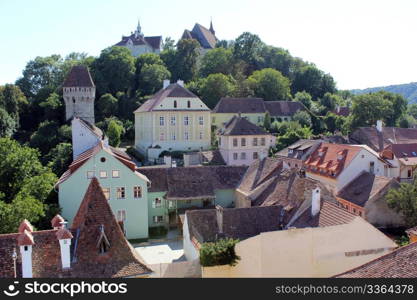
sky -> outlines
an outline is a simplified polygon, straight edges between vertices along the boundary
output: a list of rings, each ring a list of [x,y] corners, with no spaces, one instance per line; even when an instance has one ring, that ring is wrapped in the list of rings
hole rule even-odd
[[[196,22],[209,27],[211,17],[218,39],[233,40],[245,31],[258,34],[265,43],[287,49],[293,55],[314,63],[321,69],[333,76],[339,89],[363,88],[413,82],[417,82],[417,0],[255,0],[178,0],[116,0],[0,0],[0,84],[12,83],[21,76],[26,64],[37,56],[57,54],[64,56],[72,52],[84,52],[97,57],[103,49],[118,42],[122,35],[127,35],[135,29],[139,18],[143,34],[168,36],[178,40],[185,29],[191,29]]]

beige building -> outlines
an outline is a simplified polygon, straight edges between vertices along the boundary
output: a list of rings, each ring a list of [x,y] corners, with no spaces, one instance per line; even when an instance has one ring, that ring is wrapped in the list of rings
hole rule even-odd
[[[292,229],[262,233],[258,235],[239,242],[235,247],[236,253],[240,258],[238,264],[233,267],[227,265],[223,266],[203,268],[202,277],[330,277],[359,266],[390,252],[397,247],[395,243],[371,225],[359,217],[355,217],[352,221],[346,224],[316,228]]]
[[[184,87],[182,80],[169,85],[169,81],[164,81],[164,87],[158,92],[143,104],[134,112],[135,116],[135,148],[149,159],[153,159],[158,158],[163,151],[195,151],[206,150],[210,147],[211,141],[211,131],[210,110],[198,97]]]
[[[224,160],[227,165],[250,165],[253,161],[266,158],[271,147],[275,145],[275,137],[265,131],[251,122],[240,116],[235,116],[225,124],[225,127],[218,132],[218,140],[219,150]]]

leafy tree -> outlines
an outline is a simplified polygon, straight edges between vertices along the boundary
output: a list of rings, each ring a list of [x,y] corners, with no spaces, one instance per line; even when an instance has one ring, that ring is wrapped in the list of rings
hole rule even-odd
[[[249,85],[253,92],[255,96],[263,98],[267,101],[278,100],[284,100],[289,99],[290,95],[290,84],[289,79],[283,76],[279,71],[269,68],[256,71],[247,79]]]
[[[47,99],[39,104],[40,107],[44,109],[44,118],[47,120],[62,120],[64,115],[65,115],[65,110],[64,103],[60,98],[60,96],[56,93],[51,93]]]
[[[0,108],[0,138],[5,137],[10,137],[16,132],[17,126],[15,119],[14,119],[7,113],[8,112],[1,107]]]
[[[270,46],[263,47],[260,55],[263,59],[262,63],[261,68],[273,68],[281,72],[285,76],[289,78],[291,75],[292,57],[288,51],[284,49]]]
[[[107,118],[116,114],[117,113],[118,105],[118,99],[116,98],[112,95],[108,93],[102,95],[98,101],[96,101],[96,111],[97,115],[101,118],[98,119],[102,119]]]
[[[0,87],[0,108],[3,108],[18,124],[19,120],[19,114],[25,109],[28,104],[27,98],[25,96],[18,86],[10,84],[5,85]]]
[[[108,135],[110,145],[114,147],[118,147],[120,145],[121,141],[121,137],[123,133],[123,127],[114,120],[111,120],[108,125],[107,133],[107,137]]]
[[[103,50],[98,58],[93,62],[93,72],[98,94],[100,95],[107,93],[115,94],[120,91],[124,91],[128,90],[132,83],[135,71],[135,60],[128,49],[124,47],[113,46]]]
[[[332,94],[327,92],[319,100],[320,104],[324,107],[325,107],[327,111],[333,111],[335,110],[337,105],[341,103],[341,97],[336,94]]]
[[[175,40],[170,37],[166,37],[163,43],[162,47],[163,51],[168,50],[176,49],[175,48]]]
[[[72,161],[72,144],[68,143],[60,143],[49,152],[45,157],[48,162],[48,167],[50,167],[53,172],[58,176],[61,176],[68,168]]]
[[[236,40],[233,47],[233,55],[236,60],[241,60],[247,63],[249,67],[245,71],[246,75],[248,75],[261,66],[262,60],[261,51],[265,45],[260,38],[255,34],[245,32],[239,36]]]
[[[271,117],[269,112],[267,111],[265,114],[264,123],[263,125],[265,129],[269,131],[271,128]]]
[[[395,126],[400,116],[404,114],[407,108],[405,99],[401,96],[386,92],[381,92],[358,95],[353,98],[352,111],[352,129],[361,126],[371,126],[375,124],[377,120],[382,120],[389,126]]]
[[[407,110],[408,114],[409,114],[416,119],[417,119],[417,104],[415,103],[411,104],[409,104]]]
[[[412,184],[406,183],[402,183],[398,189],[393,189],[389,190],[386,196],[386,200],[389,207],[393,209],[397,212],[402,214],[407,227],[413,227],[417,225],[417,192],[416,181]]]
[[[301,126],[299,122],[293,121],[279,122],[275,121],[272,125],[271,131],[278,134],[276,149],[278,151],[286,147],[300,139],[309,139],[313,135],[311,128]]]
[[[57,122],[48,120],[43,122],[39,125],[38,130],[34,132],[30,139],[30,147],[39,149],[43,155],[47,154],[53,147],[58,144],[59,140],[58,132],[59,126]]]
[[[200,74],[203,78],[211,74],[221,73],[227,75],[231,74],[233,66],[233,59],[232,50],[221,47],[222,48],[216,48],[209,51],[201,58]]]
[[[139,79],[139,87],[143,95],[151,95],[155,93],[162,88],[163,80],[171,78],[171,74],[168,70],[164,65],[156,64],[152,64],[150,65],[146,64],[142,67]]]
[[[336,89],[335,84],[332,77],[320,70],[315,66],[311,64],[302,67],[295,73],[295,77],[292,84],[292,92],[295,93],[301,91],[305,91],[309,93],[314,99],[322,98],[326,92],[335,93]]]
[[[401,116],[398,122],[398,125],[402,128],[412,128],[417,124],[417,120],[412,116],[407,114],[405,114]]]
[[[293,116],[293,120],[298,122],[301,126],[306,127],[312,127],[312,122],[311,117],[309,113],[305,111],[297,111]]]
[[[199,84],[199,93],[204,101],[206,105],[208,105],[210,109],[214,108],[217,103],[221,97],[231,96],[234,90],[235,86],[234,80],[231,76],[227,76],[223,74],[211,74],[206,78],[201,80]]]
[[[300,92],[297,92],[294,97],[294,101],[296,101],[302,103],[306,108],[310,109],[312,105],[312,98],[310,94],[304,91]]]
[[[186,82],[190,81],[194,79],[197,73],[197,60],[199,55],[199,51],[200,45],[196,40],[192,39],[183,39],[178,42],[177,46],[177,50],[175,56],[175,69],[173,70],[169,69],[175,82],[177,80],[183,80]]]

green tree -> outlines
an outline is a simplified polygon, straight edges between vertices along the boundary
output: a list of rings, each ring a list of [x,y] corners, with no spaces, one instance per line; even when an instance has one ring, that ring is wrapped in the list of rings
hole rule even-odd
[[[325,107],[327,111],[333,111],[335,110],[337,105],[340,104],[341,104],[342,100],[341,97],[336,94],[332,94],[327,92],[319,100],[320,104],[324,107]]]
[[[47,99],[39,104],[40,107],[44,109],[44,118],[47,120],[62,120],[65,115],[65,109],[63,101],[57,93],[51,93]]]
[[[70,143],[60,143],[55,147],[47,154],[45,158],[48,162],[48,166],[57,176],[61,176],[68,168],[72,161],[72,144]]]
[[[36,131],[32,135],[30,139],[30,147],[39,149],[42,154],[45,155],[54,147],[59,143],[59,137],[58,133],[59,125],[57,122],[48,120],[41,123]]]
[[[177,80],[183,80],[186,82],[193,80],[196,76],[197,72],[197,60],[199,55],[199,51],[200,45],[196,40],[192,39],[183,39],[178,42],[177,46],[177,50],[175,56],[175,69],[173,70],[169,69],[175,82]]]
[[[231,74],[233,66],[233,59],[232,50],[221,47],[222,48],[216,48],[209,51],[203,56],[201,60],[200,73],[201,77],[206,77],[211,74],[221,73],[227,75]]]
[[[28,104],[27,98],[25,96],[18,86],[10,84],[5,85],[0,87],[0,107],[7,111],[8,114],[17,122],[19,122],[19,114],[25,109]]]
[[[116,98],[112,95],[108,93],[106,93],[101,96],[97,102],[96,100],[96,112],[98,117],[99,115],[99,120],[113,116],[117,114],[118,106],[118,99]]]
[[[10,137],[16,132],[17,126],[16,121],[7,113],[8,112],[1,107],[0,108],[0,138],[5,137]]]
[[[294,114],[292,119],[297,122],[300,123],[301,126],[306,127],[312,127],[312,120],[310,114],[306,111],[300,111],[302,110],[298,111]]]
[[[270,46],[263,47],[260,55],[263,59],[262,63],[261,68],[272,68],[277,70],[281,72],[286,77],[290,78],[291,73],[292,61],[293,61],[292,57],[288,51],[284,49]]]
[[[175,48],[175,40],[170,37],[166,37],[163,43],[162,47],[163,51],[168,50],[176,49]]]
[[[163,80],[171,78],[171,74],[168,70],[164,65],[156,64],[152,64],[150,65],[146,64],[142,67],[139,79],[139,87],[143,95],[151,95],[155,93],[162,88]]]
[[[294,101],[296,101],[302,103],[306,108],[310,109],[312,105],[312,98],[310,94],[304,91],[300,92],[297,92],[294,97]]]
[[[406,183],[402,183],[398,189],[393,189],[389,190],[386,196],[386,200],[389,207],[393,209],[397,212],[402,214],[407,227],[413,227],[417,225],[417,194],[416,181],[412,184]]]
[[[93,72],[98,94],[100,95],[107,93],[115,94],[120,91],[126,91],[130,88],[135,72],[135,60],[128,49],[124,47],[113,46],[103,50],[98,58],[93,62]]]
[[[267,101],[280,100],[286,100],[290,98],[290,83],[289,79],[283,76],[279,71],[269,68],[257,71],[256,71],[247,79],[249,85],[253,92],[255,96],[263,98]]]
[[[408,114],[405,114],[401,116],[398,121],[398,125],[402,128],[412,128],[417,124],[417,120],[412,116]]]
[[[318,99],[324,96],[325,93],[335,93],[336,89],[335,84],[332,77],[320,70],[315,66],[311,64],[307,64],[300,68],[296,73],[291,87],[294,94],[297,92],[304,91],[308,92],[314,99]]]
[[[240,258],[240,257],[236,255],[235,250],[235,246],[240,240],[231,239],[227,238],[228,239],[221,239],[214,242],[207,243],[203,243],[200,249],[200,262],[202,266],[209,266],[228,265],[233,266],[237,264]]]
[[[118,147],[120,145],[121,141],[121,137],[123,133],[123,127],[114,120],[111,120],[108,125],[107,133],[107,137],[108,135],[110,145],[114,147]]]
[[[251,74],[255,70],[259,68],[263,61],[261,54],[262,49],[265,45],[259,37],[258,35],[247,32],[242,33],[235,41],[233,48],[233,55],[236,60],[241,60],[247,63],[248,66],[244,73],[247,75]]]
[[[416,120],[417,118],[417,104],[415,103],[411,103],[413,104],[409,104],[407,110],[408,114],[409,114],[415,118]]]
[[[232,96],[235,86],[234,80],[231,76],[227,76],[223,74],[211,74],[206,78],[202,79],[199,84],[199,93],[206,105],[210,108],[214,108],[221,97]]]
[[[271,117],[269,112],[267,111],[265,114],[264,123],[263,125],[265,129],[269,131],[271,128]]]

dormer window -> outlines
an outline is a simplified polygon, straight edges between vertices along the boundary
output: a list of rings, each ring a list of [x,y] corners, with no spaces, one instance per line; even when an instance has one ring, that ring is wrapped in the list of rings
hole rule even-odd
[[[110,247],[110,245],[109,240],[108,240],[104,231],[104,226],[102,225],[100,225],[99,232],[99,237],[97,242],[97,246],[100,254],[103,254],[107,252]]]

